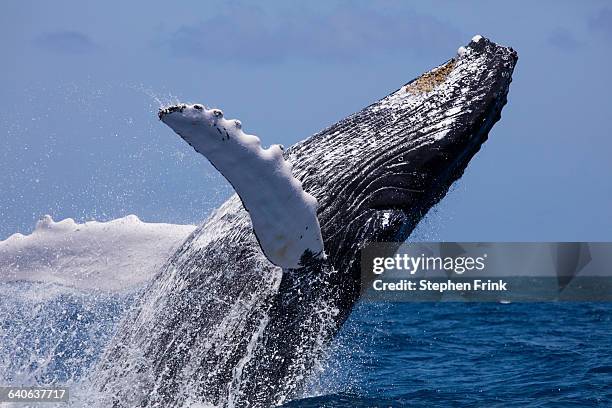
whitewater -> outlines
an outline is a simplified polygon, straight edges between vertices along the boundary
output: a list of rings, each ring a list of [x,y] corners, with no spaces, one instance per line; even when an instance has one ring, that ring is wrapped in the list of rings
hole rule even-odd
[[[90,221],[79,224],[70,218],[55,222],[50,215],[45,215],[37,223],[30,234],[17,233],[0,242],[0,385],[23,386],[67,386],[70,390],[70,406],[102,406],[108,396],[100,394],[91,384],[90,374],[117,328],[118,324],[166,260],[195,229],[194,225],[142,222],[135,214],[106,222]],[[314,395],[334,389],[337,369],[328,367],[330,380],[322,386],[318,378],[305,395]],[[2,407],[40,406],[32,403],[12,405],[6,402]],[[186,401],[184,407],[202,407],[198,401]],[[55,406],[51,403],[41,403],[43,407]],[[67,406],[62,402],[56,406]]]
[[[116,325],[137,294],[152,277],[166,259],[194,230],[196,226],[143,222],[133,215],[106,222],[93,221],[78,223],[69,218],[56,222],[48,214],[39,220],[30,234],[14,234],[0,243],[0,384],[21,385],[41,385],[61,384],[72,386],[71,405],[79,407],[96,399],[86,385],[87,374],[113,333]]]

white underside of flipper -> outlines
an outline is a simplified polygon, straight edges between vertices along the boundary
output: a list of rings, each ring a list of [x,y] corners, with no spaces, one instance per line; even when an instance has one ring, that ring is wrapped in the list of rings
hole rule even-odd
[[[316,213],[318,204],[314,197],[303,190],[300,182],[292,176],[292,165],[284,159],[282,149],[279,145],[273,145],[266,149],[262,149],[259,137],[243,133],[240,121],[225,119],[219,109],[207,109],[201,105],[187,105],[183,104],[160,110],[160,119],[184,139],[199,153],[203,155],[216,167],[233,186],[250,216],[255,234],[266,257],[274,264],[286,268],[296,268],[301,266],[302,257],[306,254],[321,258],[325,256],[322,237]]]
[[[29,235],[15,234],[0,243],[0,285],[7,282],[39,282],[59,285],[84,290],[94,290],[113,291],[133,290],[148,282],[163,264],[195,229],[195,225],[180,225],[142,222],[134,215],[106,222],[91,221],[80,224],[69,218],[56,222],[48,215],[38,222],[33,232]]]

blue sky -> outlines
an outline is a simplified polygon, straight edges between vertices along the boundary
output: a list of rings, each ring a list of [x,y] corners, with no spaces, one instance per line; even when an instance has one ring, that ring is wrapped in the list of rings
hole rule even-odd
[[[206,2],[182,0],[137,2],[5,1],[0,19],[3,53],[0,81],[0,240],[15,232],[29,232],[37,218],[49,212],[55,219],[106,220],[133,213],[148,221],[198,223],[232,191],[212,167],[156,119],[157,100],[199,102],[222,108],[228,117],[240,118],[246,131],[261,137],[264,144],[292,144],[389,93],[426,70],[447,60],[476,33],[518,50],[519,59],[506,108],[485,145],[451,193],[418,228],[415,238],[442,240],[612,240],[612,159],[611,91],[612,7],[607,1],[425,2],[380,1],[360,2]]]

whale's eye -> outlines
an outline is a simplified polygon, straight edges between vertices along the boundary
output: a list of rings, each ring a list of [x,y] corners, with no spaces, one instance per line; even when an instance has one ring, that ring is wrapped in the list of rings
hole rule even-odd
[[[193,106],[195,108],[193,109],[199,110],[201,110],[199,111],[203,110],[203,106],[198,104],[197,104]]]

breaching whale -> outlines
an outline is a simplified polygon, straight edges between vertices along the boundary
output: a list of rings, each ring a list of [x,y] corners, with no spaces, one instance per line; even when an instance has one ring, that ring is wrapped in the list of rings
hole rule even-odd
[[[297,397],[320,359],[324,357],[327,345],[347,318],[360,293],[360,249],[371,242],[405,240],[424,215],[444,196],[453,182],[460,178],[468,163],[486,139],[506,102],[517,53],[477,35],[450,60],[417,78],[386,97],[284,151],[284,158],[293,165],[292,174],[319,203],[317,215],[327,257],[296,269],[283,269],[270,262],[264,255],[253,232],[251,221],[238,196],[234,195],[206,220],[164,265],[125,318],[93,374],[92,383],[106,398],[104,405],[125,407],[140,406],[181,407],[196,403],[225,407],[271,407]]]

